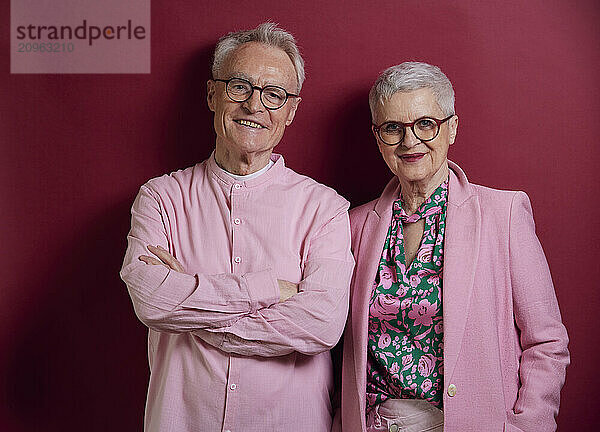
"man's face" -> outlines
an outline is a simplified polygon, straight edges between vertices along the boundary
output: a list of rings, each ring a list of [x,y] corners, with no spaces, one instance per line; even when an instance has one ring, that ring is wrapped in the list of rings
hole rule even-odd
[[[261,103],[259,90],[255,90],[248,101],[240,103],[232,101],[226,94],[226,83],[209,80],[207,101],[210,110],[214,112],[214,126],[217,136],[216,145],[223,151],[236,155],[269,152],[278,144],[283,135],[285,128],[293,121],[299,98],[289,98],[284,106],[276,110],[269,110]],[[261,88],[268,85],[275,85],[286,89],[288,93],[296,93],[297,88],[296,75],[293,63],[285,52],[278,48],[255,42],[251,42],[242,45],[228,55],[221,68],[219,79],[242,78]]]
[[[454,143],[459,117],[455,116],[441,125],[438,136],[431,141],[423,142],[416,138],[410,128],[406,129],[403,141],[399,144],[390,146],[383,143],[376,137],[380,152],[389,168],[399,179],[412,182],[428,182],[441,172],[445,164],[449,147]],[[423,117],[433,117],[441,120],[446,117],[439,106],[433,93],[429,87],[406,92],[397,92],[389,99],[375,109],[373,113],[373,123],[379,125],[388,121],[399,121],[405,123],[409,123]]]

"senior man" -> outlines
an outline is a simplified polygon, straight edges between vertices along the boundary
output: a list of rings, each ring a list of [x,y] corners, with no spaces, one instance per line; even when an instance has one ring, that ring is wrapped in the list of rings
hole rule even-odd
[[[138,317],[149,329],[149,361],[151,370],[145,420],[145,431],[230,431],[257,432],[287,430],[330,431],[331,421],[332,364],[329,352],[342,334],[347,312],[349,284],[354,262],[350,250],[348,203],[333,190],[285,167],[283,157],[272,153],[295,114],[304,77],[303,62],[293,36],[269,22],[252,29],[223,36],[216,46],[207,97],[208,105],[213,112],[216,140],[214,153],[202,163],[149,181],[141,188],[132,208],[132,224],[121,276],[126,283]]]

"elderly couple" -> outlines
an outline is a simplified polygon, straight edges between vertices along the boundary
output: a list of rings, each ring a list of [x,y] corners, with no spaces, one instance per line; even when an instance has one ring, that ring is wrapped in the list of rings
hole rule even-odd
[[[526,193],[496,190],[470,183],[460,167],[447,159],[448,147],[455,142],[458,124],[451,81],[435,66],[412,62],[390,67],[378,77],[369,94],[374,140],[394,176],[378,199],[348,211],[349,203],[333,190],[287,168],[281,155],[271,153],[296,115],[304,76],[303,62],[293,37],[270,22],[254,29],[225,35],[216,46],[206,101],[214,114],[215,148],[210,158],[192,167],[151,180],[142,186],[132,208],[132,222],[122,272],[138,318],[148,327],[150,377],[145,418],[145,431],[252,432],[279,431],[518,431],[555,431],[561,389],[569,359],[566,330],[562,323],[547,262],[535,232],[531,206]],[[330,351],[339,341],[345,327],[339,408],[332,405],[334,376]]]

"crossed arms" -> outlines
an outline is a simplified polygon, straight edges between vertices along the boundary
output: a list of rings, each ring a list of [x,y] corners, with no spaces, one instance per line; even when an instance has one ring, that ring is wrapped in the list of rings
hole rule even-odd
[[[348,308],[348,287],[354,263],[349,250],[349,225],[347,213],[347,202],[343,202],[315,232],[308,241],[309,250],[303,263],[302,279],[297,285],[278,279],[274,269],[268,268],[242,274],[225,273],[215,274],[188,274],[169,241],[164,222],[166,216],[159,202],[159,194],[148,186],[143,186],[132,207],[132,225],[128,238],[128,248],[120,275],[127,285],[138,318],[150,328],[158,331],[176,333],[189,333],[224,351],[243,355],[278,356],[296,352],[312,355],[328,350],[335,345],[342,333]]]
[[[148,245],[148,250],[158,258],[146,255],[142,255],[138,258],[145,263],[151,265],[162,265],[168,269],[176,271],[181,273],[185,273],[185,270],[182,264],[165,249],[158,245],[156,246]],[[282,302],[294,295],[298,293],[298,284],[288,281],[279,279],[277,280],[280,294],[280,302]]]

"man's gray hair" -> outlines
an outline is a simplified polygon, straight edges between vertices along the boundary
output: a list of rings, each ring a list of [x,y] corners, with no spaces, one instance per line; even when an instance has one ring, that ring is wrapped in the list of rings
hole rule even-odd
[[[381,104],[397,92],[404,92],[416,90],[423,88],[430,88],[434,95],[438,104],[446,117],[455,114],[454,107],[454,91],[451,82],[443,72],[436,66],[420,62],[405,62],[398,65],[390,67],[381,73],[372,87],[369,94],[369,102],[372,115],[373,114],[377,104]]]
[[[234,32],[228,34],[220,38],[215,48],[212,65],[212,72],[213,78],[219,77],[220,70],[227,56],[234,50],[243,44],[250,42],[258,42],[282,49],[288,56],[292,62],[296,71],[297,87],[297,93],[299,93],[305,78],[304,65],[304,61],[300,53],[294,37],[288,32],[278,27],[277,24],[270,22],[265,22],[253,29],[249,30]]]

